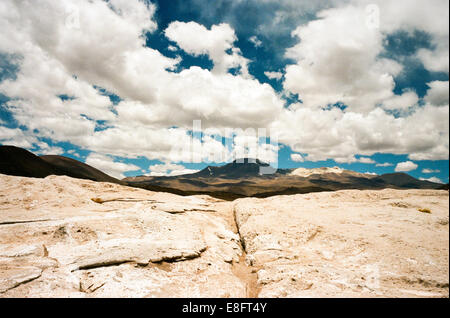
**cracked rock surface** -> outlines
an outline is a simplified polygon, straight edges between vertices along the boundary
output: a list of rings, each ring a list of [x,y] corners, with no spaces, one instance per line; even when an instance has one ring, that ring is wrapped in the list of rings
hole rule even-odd
[[[234,202],[234,212],[240,235],[247,254],[246,261],[257,270],[259,297],[449,297],[449,226],[449,196],[447,191],[411,190],[397,190],[387,189],[379,191],[361,191],[355,190],[276,197],[265,199],[239,199]],[[419,211],[425,207],[433,212],[427,215]]]
[[[0,175],[0,297],[246,297],[246,284],[233,274],[233,262],[238,262],[242,252],[238,238],[225,216],[231,213],[221,201],[204,196],[184,197],[163,193],[158,193],[106,183],[100,183],[57,176],[51,176],[44,179],[23,178]]]
[[[449,231],[449,197],[447,191],[418,190],[344,191],[275,197],[264,199],[240,199],[233,202],[222,201],[206,196],[185,197],[110,184],[56,176],[39,179],[0,175],[0,297],[350,297],[448,297]],[[432,213],[421,213],[426,208]]]

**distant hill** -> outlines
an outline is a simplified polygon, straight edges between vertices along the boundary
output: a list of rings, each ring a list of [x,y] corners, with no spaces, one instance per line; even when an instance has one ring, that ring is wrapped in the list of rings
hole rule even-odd
[[[116,183],[122,183],[122,181],[112,177],[93,167],[79,161],[67,157],[55,155],[45,155],[39,157],[42,159],[65,173],[65,175],[71,176],[77,178],[85,179],[89,179],[95,181],[107,182]]]
[[[279,169],[278,171],[273,168],[268,164],[256,159],[246,158],[241,159],[234,160],[234,161],[223,166],[215,167],[217,166],[210,166],[196,173],[189,175],[191,177],[214,177],[218,177],[228,179],[232,179],[250,177],[258,176],[275,172],[282,173],[283,171]]]
[[[42,178],[52,174],[63,175],[63,171],[46,161],[30,152],[24,149],[12,146],[0,146],[0,173],[9,175]]]
[[[167,192],[185,196],[203,194],[226,200],[233,200],[244,197],[268,197],[278,195],[283,195],[351,189],[365,190],[390,188],[397,189],[448,189],[448,185],[419,180],[405,173],[396,173],[374,176],[336,168],[298,169],[273,169],[266,163],[252,159],[245,159],[237,160],[219,167],[208,167],[194,174],[168,177],[153,177],[143,176],[126,178],[122,180],[116,179],[86,164],[67,157],[53,155],[37,156],[27,150],[12,146],[0,146],[0,173],[10,175],[41,178],[51,175],[64,175],[76,178],[115,183],[160,192]],[[268,172],[273,174],[263,174]]]
[[[194,174],[166,177],[157,177],[141,176],[122,179],[130,186],[139,187],[154,190],[157,186],[165,191],[183,195],[206,194],[220,199],[233,200],[240,197],[258,197],[262,198],[271,196],[342,190],[346,189],[375,190],[388,188],[399,189],[448,189],[448,185],[444,185],[427,181],[418,180],[404,173],[395,173],[378,176],[376,175],[364,174],[338,168],[294,169],[274,169],[272,174],[265,175],[261,173],[262,169],[268,169],[269,165],[258,160],[250,159],[242,159],[217,167],[210,166]]]
[[[435,183],[425,180],[420,180],[416,179],[409,175],[405,173],[393,173],[389,174],[385,174],[378,177],[373,180],[381,180],[387,184],[394,185],[401,188],[418,189],[423,189],[436,188],[445,189],[445,184],[439,184]]]
[[[26,150],[18,147],[10,146],[0,146],[0,173],[10,175],[28,177],[43,178],[50,175],[64,175],[75,178],[92,180],[95,181],[116,183],[121,184],[125,183],[106,174],[82,162],[66,157],[53,155],[41,156],[37,156]]]

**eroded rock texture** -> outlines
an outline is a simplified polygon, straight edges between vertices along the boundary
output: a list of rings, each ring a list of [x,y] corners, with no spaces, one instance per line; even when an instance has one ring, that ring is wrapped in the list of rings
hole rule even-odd
[[[171,194],[157,193],[105,183],[98,183],[64,177],[49,177],[42,179],[11,177],[1,175],[0,218],[0,296],[5,297],[214,297],[246,297],[246,283],[233,274],[233,261],[238,262],[242,252],[238,235],[233,232],[226,215],[231,214],[229,207],[209,197],[179,197]]]
[[[233,205],[239,232],[247,253],[247,262],[257,269],[260,297],[448,297],[449,265],[448,191],[411,190],[403,191],[386,189],[381,191],[359,191],[355,190],[277,197],[266,199],[239,199]],[[430,209],[432,214],[421,213],[419,209]]]
[[[100,183],[58,176],[36,179],[0,175],[0,297],[348,297],[448,297],[448,277],[449,233],[448,192],[423,190],[405,191],[386,190],[378,191],[346,191],[275,197],[267,199],[242,199],[232,202],[221,201],[207,196],[182,197],[165,193],[158,193],[106,183]],[[419,212],[428,209],[431,213]]]

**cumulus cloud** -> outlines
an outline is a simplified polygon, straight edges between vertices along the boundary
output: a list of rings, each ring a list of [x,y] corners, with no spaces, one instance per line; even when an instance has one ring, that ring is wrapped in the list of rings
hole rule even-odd
[[[395,117],[378,108],[367,114],[348,112],[335,108],[325,110],[305,108],[300,105],[294,105],[289,109],[287,109],[273,125],[273,130],[278,136],[279,141],[288,145],[296,152],[309,154],[305,160],[318,161],[330,158],[342,163],[348,163],[355,162],[355,154],[370,156],[376,153],[409,154],[410,160],[448,160],[448,107],[435,107],[430,105],[415,109],[407,118]]]
[[[291,160],[295,162],[304,162],[304,158],[299,154],[293,153],[295,154],[291,154]]]
[[[214,67],[213,72],[220,74],[225,74],[230,68],[240,68],[240,73],[244,75],[248,76],[248,60],[242,56],[240,49],[233,46],[233,44],[237,39],[234,30],[227,24],[212,25],[210,31],[202,25],[195,22],[181,22],[177,21],[171,23],[165,31],[165,35],[171,40],[177,43],[178,46],[186,52],[193,55],[208,55],[214,63]]]
[[[436,169],[437,170],[429,169],[425,168],[427,169],[423,169],[422,172],[423,173],[427,174],[436,173],[440,173],[440,170]]]
[[[391,163],[378,163],[377,162],[376,167],[389,167],[394,165]]]
[[[418,165],[411,161],[408,161],[404,162],[398,163],[395,169],[396,172],[407,172],[412,171],[417,169]]]
[[[207,135],[202,142],[190,139],[193,120],[201,120],[204,127],[267,127],[282,142],[298,153],[307,154],[304,159],[313,161],[333,159],[339,162],[357,162],[359,156],[367,157],[377,153],[408,154],[410,160],[448,160],[448,82],[431,81],[426,97],[421,101],[415,92],[406,90],[400,95],[394,95],[394,79],[402,70],[402,66],[390,59],[380,58],[386,34],[402,30],[421,30],[429,34],[433,45],[417,55],[427,68],[444,71],[449,68],[440,58],[448,56],[448,19],[435,18],[447,16],[448,1],[432,0],[425,5],[417,0],[406,1],[320,1],[310,2],[289,0],[264,2],[278,7],[276,25],[285,26],[297,21],[292,34],[299,42],[285,52],[294,62],[285,69],[284,92],[279,94],[270,85],[261,83],[248,74],[249,61],[238,48],[236,33],[229,23],[213,24],[208,28],[195,22],[172,22],[164,32],[180,49],[195,56],[206,55],[215,63],[212,71],[194,66],[183,70],[179,69],[180,58],[170,58],[146,45],[145,32],[155,32],[157,25],[154,18],[155,6],[147,1],[101,0],[57,1],[43,0],[29,7],[25,1],[2,0],[0,6],[0,52],[19,66],[17,72],[0,82],[0,93],[10,98],[3,106],[25,130],[0,126],[0,142],[31,148],[43,137],[66,142],[97,153],[129,158],[141,156],[166,162],[192,161],[192,158],[211,159],[213,151],[221,151],[226,159],[238,152],[252,154],[261,152],[265,158],[273,158],[277,147],[258,144],[251,150],[238,140],[233,149],[224,149],[222,143]],[[368,28],[365,6],[368,2],[380,6],[380,28]],[[302,103],[293,104],[286,110],[282,94],[298,93]],[[318,13],[311,22],[310,17],[297,20],[301,12]],[[104,91],[120,96],[121,100],[114,105]],[[282,72],[265,72],[269,78],[282,80]],[[349,107],[344,110],[329,106],[340,102]],[[436,58],[428,62],[428,51]],[[258,29],[256,34],[270,34]],[[229,73],[233,67],[241,71]],[[297,18],[292,21],[289,11]]]
[[[80,154],[75,151],[77,150],[72,149],[70,150],[69,150],[66,152],[76,157],[80,158]]]
[[[169,126],[174,125],[184,127],[192,126],[193,120],[202,120],[203,126],[216,127],[265,127],[279,114],[283,107],[282,101],[269,84],[262,84],[255,80],[229,74],[217,75],[207,70],[196,67],[192,67],[170,76],[171,80],[166,83],[160,90],[158,103],[149,104],[133,101],[125,101],[118,105],[119,119],[130,120],[142,124],[148,125]]]
[[[341,163],[356,163],[371,164],[375,164],[376,162],[370,158],[366,157],[355,158],[355,156],[349,155],[351,156],[343,157],[339,157],[334,159],[336,162]]]
[[[429,89],[424,99],[427,102],[433,105],[438,106],[448,106],[449,104],[449,82],[447,81],[434,81],[429,83],[428,82]]]
[[[383,108],[390,110],[403,110],[414,106],[418,104],[419,98],[415,92],[410,91],[406,91],[401,95],[396,95],[388,99],[383,102]]]
[[[249,41],[254,44],[255,47],[257,48],[261,46],[262,46],[262,41],[257,38],[259,37],[255,36],[253,36],[249,38]]]
[[[373,0],[353,0],[354,5],[363,5],[374,4],[378,6],[380,14],[380,24],[379,22],[380,31],[386,33],[392,33],[398,30],[403,30],[408,32],[412,32],[418,30],[425,32],[431,36],[432,48],[423,48],[417,51],[416,57],[420,59],[426,69],[436,72],[444,72],[448,73],[449,69],[449,2],[446,0],[430,0],[425,3],[421,0],[401,0],[395,1]]]
[[[427,69],[431,71],[438,72],[447,72],[448,74],[449,68],[448,42],[446,46],[442,45],[438,45],[438,49],[433,51],[428,49],[420,49],[417,55]]]
[[[182,165],[167,163],[163,164],[159,164],[153,165],[149,167],[150,173],[146,174],[149,176],[177,176],[186,174],[190,174],[198,172],[200,170],[187,169]]]
[[[261,143],[259,137],[256,133],[254,134],[250,134],[249,131],[239,132],[233,139],[233,142],[231,156],[232,159],[252,158],[261,160],[261,161],[269,163],[276,163],[278,160],[278,153],[279,147],[277,144],[265,143]]]
[[[42,136],[54,138],[58,140],[70,140],[79,136],[92,133],[95,127],[93,120],[111,120],[116,116],[108,110],[111,105],[110,99],[100,94],[93,84],[102,86],[126,98],[140,98],[151,100],[148,87],[136,78],[137,69],[132,65],[134,58],[149,63],[170,65],[169,59],[163,57],[158,53],[142,48],[143,40],[139,37],[143,29],[151,30],[156,26],[152,20],[153,6],[137,1],[132,2],[114,1],[110,3],[115,12],[104,1],[79,1],[75,3],[70,1],[44,1],[32,6],[22,1],[1,1],[4,9],[0,10],[0,27],[8,32],[2,32],[0,36],[0,50],[21,56],[20,69],[15,80],[5,80],[0,85],[0,92],[12,98],[6,105],[20,124],[39,130]],[[79,29],[66,21],[69,12],[75,12],[79,20]],[[58,95],[74,96],[64,102]],[[39,18],[46,15],[46,19]],[[153,82],[147,77],[149,83]]]
[[[0,143],[4,145],[9,145],[28,149],[32,148],[34,144],[38,142],[37,138],[29,133],[22,130],[18,128],[8,128],[0,125]]]
[[[198,48],[180,39],[178,44],[193,54],[208,53],[215,63],[213,73],[195,66],[178,73],[170,72],[181,60],[166,57],[156,50],[144,46],[143,32],[151,32],[157,27],[153,19],[154,5],[138,1],[114,1],[110,2],[81,0],[75,3],[70,1],[44,1],[31,8],[20,2],[6,0],[1,3],[2,9],[0,23],[3,31],[0,36],[0,51],[20,56],[20,65],[16,80],[5,80],[0,83],[0,93],[12,98],[5,106],[19,123],[40,136],[59,141],[68,141],[83,148],[108,154],[136,157],[141,154],[153,159],[169,159],[170,146],[182,143],[193,120],[201,119],[205,126],[216,127],[244,127],[269,124],[274,116],[282,110],[283,102],[271,86],[245,76],[247,61],[233,44],[236,38],[233,30],[226,24],[214,26],[209,30],[198,24],[172,24],[167,31],[176,39],[176,32],[185,32],[191,36],[193,30],[201,29],[205,36],[197,41]],[[66,23],[66,11],[75,10],[80,23],[78,28]],[[120,103],[114,107],[109,98],[96,86],[121,97]],[[240,74],[232,75],[225,72],[228,68],[241,66]],[[178,126],[168,134],[175,138],[166,138],[165,131],[174,126]],[[114,141],[117,136],[127,136],[121,143]],[[139,149],[126,146],[131,139]],[[23,140],[19,145],[32,146]],[[101,128],[97,121],[105,121]],[[62,100],[62,95],[72,97]]]
[[[281,72],[268,72],[268,71],[263,73],[270,79],[272,79],[281,80],[283,76],[283,73]]]
[[[375,161],[370,158],[364,157],[360,157],[362,158],[357,159],[357,162],[367,164],[375,164]]]
[[[51,146],[46,143],[42,142],[39,142],[36,144],[39,149],[36,152],[36,154],[41,155],[60,155],[64,154],[64,150],[60,147],[55,146]]]
[[[420,180],[425,181],[429,181],[431,182],[443,184],[444,182],[438,178],[436,177],[432,177],[428,178],[420,178]]]
[[[346,104],[350,110],[361,112],[369,111],[384,100],[393,97],[394,78],[403,68],[395,61],[378,57],[383,48],[382,34],[375,28],[368,27],[366,13],[364,7],[347,6],[318,12],[318,19],[300,26],[291,33],[299,39],[299,43],[286,51],[286,56],[295,60],[296,64],[287,66],[286,70],[284,86],[286,90],[299,95],[304,106],[317,108],[335,104],[339,102]]]
[[[141,170],[138,166],[131,164],[127,164],[120,162],[115,162],[112,158],[108,156],[95,153],[92,153],[86,158],[85,163],[95,168],[96,168],[105,173],[116,178],[121,179],[125,177],[123,173],[125,172],[132,171]]]
[[[310,19],[311,16],[324,9],[350,2],[346,0],[317,0],[313,1],[303,0],[266,0],[262,1],[258,0],[249,0],[248,3],[252,4],[258,12],[258,14],[261,18],[261,22],[256,28],[258,33],[265,37],[266,41],[270,41],[273,46],[279,45],[280,38],[287,34],[297,27],[298,25],[307,23]],[[238,18],[233,19],[238,26],[240,22]]]

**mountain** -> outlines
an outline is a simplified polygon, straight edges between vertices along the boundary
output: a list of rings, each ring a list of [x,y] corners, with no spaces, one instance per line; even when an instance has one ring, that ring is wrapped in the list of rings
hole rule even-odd
[[[268,164],[256,159],[245,158],[217,167],[210,166],[194,174],[168,177],[153,177],[143,176],[126,178],[122,180],[116,179],[86,164],[70,158],[53,155],[37,156],[27,150],[12,146],[0,146],[0,173],[18,176],[43,178],[49,175],[64,175],[76,178],[104,182],[110,182],[160,192],[167,192],[185,196],[203,194],[226,200],[233,200],[244,197],[258,197],[262,198],[279,195],[285,195],[316,192],[333,191],[347,189],[372,190],[389,188],[398,189],[448,189],[448,185],[444,185],[416,179],[405,173],[395,173],[378,176],[363,174],[338,168],[294,169],[274,169]]]
[[[215,167],[217,166],[210,166],[196,173],[190,175],[190,177],[196,178],[197,177],[204,177],[208,178],[213,177],[218,178],[231,179],[251,177],[263,175],[268,175],[274,172],[282,173],[283,171],[279,169],[278,171],[273,168],[268,164],[263,162],[258,159],[242,158],[234,161],[223,166]]]
[[[77,178],[103,182],[122,183],[121,181],[106,174],[99,170],[79,161],[67,157],[55,155],[43,155],[45,156],[40,156],[40,158],[57,168],[64,172],[65,175],[71,176]]]
[[[12,146],[0,146],[0,173],[10,175],[28,177],[44,178],[45,177],[52,174],[62,175],[63,172],[51,164],[30,152],[24,149]]]
[[[261,174],[262,169],[270,169],[269,165],[258,160],[252,159],[242,159],[217,167],[210,166],[194,174],[166,177],[154,177],[142,176],[122,179],[130,186],[153,190],[160,188],[164,191],[183,195],[206,194],[221,199],[232,200],[243,197],[258,197],[262,198],[279,195],[285,195],[316,192],[332,191],[348,189],[371,190],[376,190],[388,188],[399,189],[449,189],[446,185],[416,179],[404,173],[395,173],[378,176],[341,169],[337,167],[332,168],[298,169],[273,169],[273,174]]]
[[[37,156],[30,152],[24,149],[12,146],[0,146],[0,173],[3,174],[27,177],[43,178],[50,175],[64,175],[75,178],[104,182],[109,182],[114,183],[123,184],[125,183],[108,175],[82,162],[66,157],[53,155],[41,156]]]
[[[416,179],[409,175],[405,173],[392,173],[390,174],[385,174],[376,178],[376,180],[381,180],[387,184],[394,185],[401,188],[418,189],[424,189],[435,188],[438,184],[425,180],[420,180]],[[440,188],[445,189],[445,185],[440,184]]]

